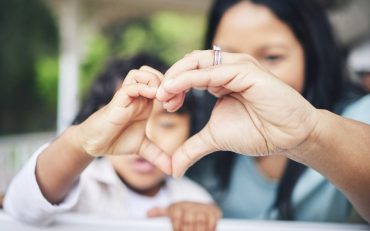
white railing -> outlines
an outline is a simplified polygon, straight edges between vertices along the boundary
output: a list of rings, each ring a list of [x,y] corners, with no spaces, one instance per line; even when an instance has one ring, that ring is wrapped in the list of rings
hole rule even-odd
[[[41,132],[39,133],[23,134],[4,136],[0,136],[0,192],[4,192],[10,180],[33,153],[39,147],[43,144],[51,141],[55,136],[55,132]]]
[[[170,220],[166,218],[146,219],[115,219],[107,217],[100,217],[89,214],[78,214],[74,213],[66,214],[57,214],[54,225],[46,228],[42,228],[34,226],[29,226],[16,221],[8,215],[0,211],[0,230],[34,231],[38,231],[42,230],[49,231],[55,231],[66,230],[70,231],[91,230],[120,231],[124,230],[147,231],[172,231]],[[295,230],[305,231],[370,231],[369,225],[336,223],[323,223],[319,222],[311,223],[307,222],[289,221],[273,221],[230,219],[223,219],[218,222],[217,229],[219,231],[297,231]]]

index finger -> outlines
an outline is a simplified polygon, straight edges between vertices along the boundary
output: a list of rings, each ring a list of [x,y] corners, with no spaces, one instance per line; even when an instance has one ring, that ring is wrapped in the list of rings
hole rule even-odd
[[[143,66],[138,70],[141,70],[153,73],[154,74],[162,81],[164,77],[164,74],[159,71],[158,70],[153,68],[149,66],[143,65],[145,66]]]
[[[164,83],[176,77],[183,72],[200,69],[205,69],[213,66],[214,54],[214,50],[203,50],[201,51],[194,51],[184,57],[171,66],[167,72],[165,73],[165,77],[162,81],[157,93],[157,97],[160,101],[165,102],[173,98],[175,94],[172,93],[165,90],[163,86]],[[236,64],[246,60],[255,61],[252,57],[246,54],[234,53],[222,52],[222,64]]]
[[[148,86],[158,88],[161,82],[161,80],[159,76],[157,74],[150,71],[146,71],[141,69],[137,70],[138,69],[132,69],[134,70],[130,70],[128,74],[126,76],[122,84],[122,86],[132,84],[142,83],[143,84],[147,84]]]
[[[165,74],[165,80],[172,78],[176,76],[180,73],[191,70],[204,69],[209,67],[214,66],[214,56],[215,54],[213,50],[200,50],[194,51],[188,54],[184,57],[171,66]],[[246,54],[240,53],[232,53],[221,51],[222,64],[234,64],[239,63],[246,60],[250,61],[254,61],[254,58]]]

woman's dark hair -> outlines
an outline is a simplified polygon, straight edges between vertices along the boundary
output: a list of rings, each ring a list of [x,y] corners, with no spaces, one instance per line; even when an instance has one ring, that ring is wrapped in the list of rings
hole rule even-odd
[[[251,3],[262,5],[270,9],[273,14],[283,22],[290,27],[299,42],[303,48],[305,56],[305,79],[303,95],[308,101],[316,107],[329,110],[334,110],[334,106],[342,96],[344,84],[344,77],[341,57],[325,12],[318,2],[314,0],[250,0]],[[279,210],[279,219],[289,220],[294,219],[294,213],[291,203],[291,196],[296,183],[306,168],[305,166],[296,162],[289,160],[284,173],[280,181],[275,202],[273,207]],[[219,24],[225,12],[242,0],[216,0],[209,14],[208,26],[208,30],[206,34],[205,46],[206,50],[211,48]],[[233,166],[235,155],[223,152],[215,155],[215,174],[219,182],[220,188],[225,191],[229,185],[231,173]],[[205,117],[209,116],[216,99],[207,93],[202,100],[207,106],[203,113]],[[207,119],[203,119],[201,123],[198,124],[198,128],[203,127]],[[251,20],[247,18],[244,20]]]

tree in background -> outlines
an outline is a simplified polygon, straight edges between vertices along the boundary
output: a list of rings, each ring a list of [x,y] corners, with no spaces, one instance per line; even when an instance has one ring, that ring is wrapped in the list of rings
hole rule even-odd
[[[58,40],[58,35],[54,20],[49,11],[40,0],[2,0],[0,3],[0,108],[0,134],[18,133],[20,132],[49,129],[54,127],[55,115],[55,104],[48,107],[46,101],[42,96],[42,89],[38,88],[37,73],[37,62],[47,56],[54,56],[57,54]],[[56,91],[52,94],[56,95]]]

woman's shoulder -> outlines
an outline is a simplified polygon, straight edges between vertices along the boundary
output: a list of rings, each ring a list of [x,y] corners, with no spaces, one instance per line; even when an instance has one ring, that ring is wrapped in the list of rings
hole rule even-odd
[[[292,198],[292,203],[301,209],[296,210],[296,219],[301,220],[311,221],[336,222],[366,223],[358,214],[344,194],[338,189],[326,178],[314,169],[308,168],[301,177],[296,186]]]

